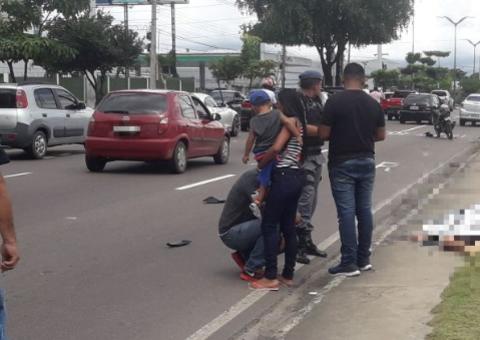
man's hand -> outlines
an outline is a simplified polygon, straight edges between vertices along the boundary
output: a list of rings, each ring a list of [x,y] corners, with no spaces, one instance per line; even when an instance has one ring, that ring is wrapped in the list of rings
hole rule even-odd
[[[20,259],[19,257],[16,243],[3,243],[1,247],[1,249],[2,261],[0,266],[2,272],[13,270],[16,266],[18,262]]]
[[[249,161],[249,157],[248,155],[244,155],[242,158],[242,160],[243,164],[247,164]]]

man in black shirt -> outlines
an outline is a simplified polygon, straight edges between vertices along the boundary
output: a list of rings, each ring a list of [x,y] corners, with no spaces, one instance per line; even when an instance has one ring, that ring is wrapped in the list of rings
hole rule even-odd
[[[258,186],[258,174],[255,168],[244,173],[233,186],[226,200],[219,222],[219,235],[224,244],[231,249],[237,251],[231,255],[236,263],[241,267],[242,272],[240,276],[243,280],[252,281],[255,277],[256,272],[259,272],[265,266],[264,249],[264,244],[261,227],[261,221],[254,216],[249,208],[252,193],[254,193]]]
[[[317,203],[318,188],[322,178],[322,167],[325,161],[322,151],[323,141],[318,138],[318,128],[321,122],[323,111],[323,105],[320,97],[323,77],[322,74],[316,71],[306,71],[300,75],[300,82],[301,98],[304,110],[300,118],[305,126],[307,131],[304,138],[304,146],[303,150],[304,160],[303,166],[306,174],[306,182],[301,195],[298,206],[298,210],[301,217],[301,221],[297,226],[298,243],[297,262],[301,263],[308,264],[310,261],[307,255],[326,257],[326,253],[318,248],[313,241],[311,235],[314,228],[311,221],[316,209]]]
[[[326,105],[322,123],[319,133],[322,140],[329,140],[329,171],[332,193],[336,204],[339,223],[342,255],[340,264],[329,269],[330,274],[334,275],[357,276],[360,272],[372,269],[370,262],[370,251],[373,227],[372,197],[375,175],[375,142],[385,140],[385,123],[384,114],[379,104],[362,90],[365,79],[365,71],[359,64],[353,63],[345,68],[344,75],[345,91],[330,98]],[[354,224],[357,217],[358,225]]]

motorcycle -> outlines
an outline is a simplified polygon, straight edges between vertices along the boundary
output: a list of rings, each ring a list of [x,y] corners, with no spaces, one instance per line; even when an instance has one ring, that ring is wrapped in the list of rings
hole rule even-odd
[[[456,122],[451,120],[450,113],[450,109],[448,105],[442,104],[438,112],[435,112],[433,119],[434,125],[434,129],[438,138],[440,139],[441,133],[445,133],[450,141],[453,139],[453,132]]]

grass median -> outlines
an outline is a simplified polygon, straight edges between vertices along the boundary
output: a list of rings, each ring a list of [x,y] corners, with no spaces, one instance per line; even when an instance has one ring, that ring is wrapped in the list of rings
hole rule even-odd
[[[433,329],[432,333],[426,338],[429,340],[476,340],[480,339],[480,256],[477,255],[472,257],[466,256],[465,265],[457,269],[452,277],[449,285],[442,294],[442,302],[433,310],[434,318],[429,324]]]

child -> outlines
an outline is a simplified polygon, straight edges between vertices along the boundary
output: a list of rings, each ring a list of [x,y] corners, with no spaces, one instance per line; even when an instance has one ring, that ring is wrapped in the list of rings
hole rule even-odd
[[[302,139],[301,134],[295,123],[295,119],[289,118],[283,115],[280,111],[272,110],[272,104],[270,96],[263,90],[253,90],[250,95],[250,99],[255,115],[250,122],[250,132],[246,144],[244,155],[242,160],[245,165],[249,160],[249,155],[253,148],[254,155],[257,162],[261,160],[264,154],[274,143],[283,126],[286,126],[290,132],[297,138],[301,145]],[[274,165],[274,160],[259,172],[259,189],[252,197],[253,202],[250,206],[252,212],[257,218],[261,218],[260,207],[265,199],[270,182],[271,173]]]

